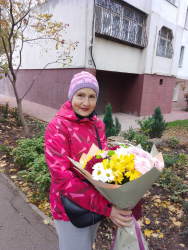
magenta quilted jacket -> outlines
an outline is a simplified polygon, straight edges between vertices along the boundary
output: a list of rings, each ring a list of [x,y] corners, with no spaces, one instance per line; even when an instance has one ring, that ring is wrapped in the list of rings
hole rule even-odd
[[[45,154],[51,177],[50,201],[52,212],[54,219],[59,220],[69,221],[69,219],[65,212],[65,211],[60,199],[60,194],[62,194],[81,206],[87,209],[109,217],[111,212],[112,207],[109,203],[93,186],[81,181],[83,177],[80,173],[73,168],[73,164],[69,161],[68,156],[74,160],[78,161],[83,153],[87,153],[94,142],[98,147],[98,143],[94,123],[96,124],[103,149],[107,150],[107,143],[105,135],[105,128],[104,123],[94,116],[92,121],[86,118],[79,121],[72,109],[70,101],[67,101],[57,113],[54,119],[49,124],[46,129],[45,136]]]

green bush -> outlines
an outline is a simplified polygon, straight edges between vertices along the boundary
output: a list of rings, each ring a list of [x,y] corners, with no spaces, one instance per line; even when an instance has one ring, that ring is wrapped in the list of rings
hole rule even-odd
[[[18,140],[16,143],[18,147],[12,150],[14,162],[20,167],[22,167],[27,166],[30,162],[34,162],[34,161],[40,154],[44,154],[44,136],[40,136],[42,137],[37,138],[21,140]]]
[[[132,141],[134,138],[136,134],[137,133],[139,133],[135,131],[137,130],[135,130],[131,127],[130,126],[128,132],[125,132],[124,134],[124,138],[130,141]]]
[[[114,136],[115,134],[115,127],[113,123],[112,112],[111,104],[109,102],[108,105],[106,107],[106,111],[104,116],[103,121],[105,125],[106,131],[106,136],[107,138],[111,136]]]
[[[11,153],[11,151],[10,147],[8,147],[0,142],[0,151],[5,153],[7,158],[9,158]]]
[[[38,185],[39,191],[43,192],[49,190],[51,179],[50,175],[44,154],[40,154],[42,155],[38,155],[38,157],[34,159],[34,161],[29,163],[28,165],[28,169],[19,172],[19,176],[24,176],[24,179],[33,183],[38,183]]]
[[[147,135],[149,134],[149,130],[150,131],[152,126],[154,122],[154,119],[152,117],[148,117],[148,118],[145,117],[141,120],[136,120],[136,121],[138,125],[139,123],[141,130],[142,131]]]
[[[148,141],[149,139],[149,137],[147,135],[139,133],[139,131],[134,130],[131,126],[126,134],[125,132],[124,134],[124,138],[130,141],[135,141],[136,145],[140,144],[143,149],[148,152],[150,152],[152,147],[152,143]]]
[[[17,125],[21,125],[21,121],[18,113],[17,107],[13,108],[13,109],[11,113],[14,118],[15,118]]]
[[[168,125],[163,119],[163,115],[162,115],[160,107],[158,106],[154,111],[154,115],[153,113],[152,118],[154,121],[151,125],[151,127],[149,133],[150,138],[161,138],[164,131],[167,127]]]
[[[115,136],[119,135],[119,134],[121,131],[121,123],[120,125],[119,121],[117,117],[115,117]]]
[[[172,148],[176,148],[180,143],[181,142],[174,137],[172,135],[169,139],[170,143],[170,145]]]

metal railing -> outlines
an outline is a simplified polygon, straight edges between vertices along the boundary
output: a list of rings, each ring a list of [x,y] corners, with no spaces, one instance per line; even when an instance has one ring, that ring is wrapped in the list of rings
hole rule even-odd
[[[143,48],[147,47],[147,38],[145,22],[146,21],[146,17],[141,15],[140,13],[136,13],[135,11],[125,7],[121,6],[121,11],[119,8],[115,11],[103,6],[96,4],[95,9],[95,31],[96,35],[104,36],[117,41]]]

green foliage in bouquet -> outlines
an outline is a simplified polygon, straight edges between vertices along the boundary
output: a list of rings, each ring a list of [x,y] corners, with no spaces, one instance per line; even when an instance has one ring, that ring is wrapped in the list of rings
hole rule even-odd
[[[105,125],[106,131],[106,136],[107,138],[111,136],[114,136],[115,134],[115,127],[113,123],[112,112],[111,104],[109,102],[108,105],[106,107],[106,111],[104,116],[103,121]]]
[[[152,117],[154,121],[151,126],[149,133],[150,138],[161,138],[164,131],[167,127],[168,124],[167,124],[163,118],[163,115],[162,115],[160,107],[158,106],[154,111],[154,115],[153,113]]]
[[[115,136],[119,135],[119,134],[121,130],[121,123],[120,125],[119,121],[117,117],[115,117]]]

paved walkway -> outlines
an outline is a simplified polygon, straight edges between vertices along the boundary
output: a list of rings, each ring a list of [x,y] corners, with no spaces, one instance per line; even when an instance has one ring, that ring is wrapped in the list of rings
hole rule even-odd
[[[58,237],[54,229],[51,225],[46,225],[43,223],[44,219],[34,210],[32,208],[19,194],[18,188],[12,183],[12,186],[3,172],[0,176],[0,233],[0,250],[58,250]]]
[[[54,117],[57,111],[56,109],[51,108],[34,103],[29,102],[27,101],[23,101],[23,111],[24,113],[37,118],[46,122],[50,122]],[[128,127],[138,128],[139,126],[135,121],[135,120],[144,118],[142,117],[137,117],[133,115],[130,115],[122,113],[115,113],[114,112],[113,117],[114,119],[116,115],[117,116],[122,127],[122,131],[128,130],[130,128]],[[164,116],[164,120],[165,118],[166,122],[171,122],[171,121],[188,119],[188,112],[183,111],[179,110],[171,110],[173,111],[169,114],[165,114]],[[15,98],[9,97],[2,95],[0,95],[0,104],[5,104],[5,101],[9,101],[9,106],[12,108],[17,106]],[[98,118],[102,120],[104,116],[105,115],[98,115]]]

